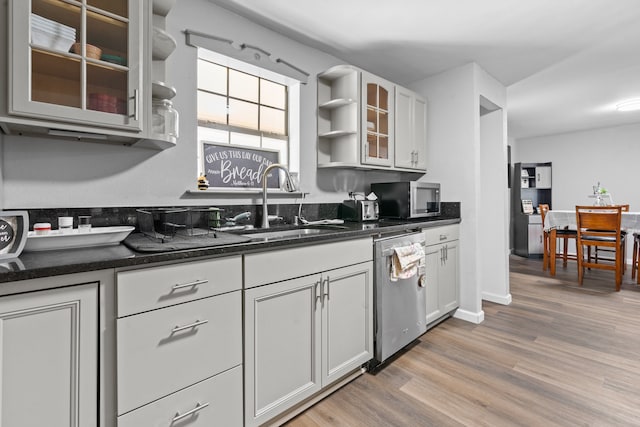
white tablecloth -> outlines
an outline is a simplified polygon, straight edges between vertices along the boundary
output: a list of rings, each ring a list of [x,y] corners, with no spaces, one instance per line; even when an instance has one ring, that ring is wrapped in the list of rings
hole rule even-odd
[[[571,229],[576,230],[576,214],[575,210],[549,210],[545,216],[544,229],[549,230],[552,228],[556,228],[560,229],[567,226]],[[621,224],[621,228],[629,233],[640,233],[640,212],[622,212]]]

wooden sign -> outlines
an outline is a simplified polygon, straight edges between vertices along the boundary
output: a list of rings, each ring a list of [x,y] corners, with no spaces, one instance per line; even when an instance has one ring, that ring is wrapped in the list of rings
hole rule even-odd
[[[205,143],[203,145],[203,170],[209,182],[209,187],[236,188],[262,188],[262,174],[269,165],[279,162],[279,152],[275,150],[260,149],[232,146],[225,144]],[[267,178],[267,188],[280,188],[279,169],[271,170]]]
[[[0,259],[13,258],[19,256],[23,249],[28,235],[28,215],[26,211],[0,211]]]

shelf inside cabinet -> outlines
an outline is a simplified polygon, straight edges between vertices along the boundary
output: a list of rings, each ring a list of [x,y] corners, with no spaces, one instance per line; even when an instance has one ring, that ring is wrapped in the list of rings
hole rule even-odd
[[[318,135],[319,137],[324,138],[328,138],[330,139],[337,138],[349,135],[352,135],[358,133],[355,131],[335,130],[334,131],[326,132]]]
[[[344,106],[353,104],[357,102],[355,99],[347,98],[342,98],[338,99],[333,99],[323,103],[318,106],[318,108],[324,109],[328,109],[329,110],[339,108]]]

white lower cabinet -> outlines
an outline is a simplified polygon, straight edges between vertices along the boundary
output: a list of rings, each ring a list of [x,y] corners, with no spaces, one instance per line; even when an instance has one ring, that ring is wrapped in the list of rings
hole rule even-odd
[[[202,427],[222,426],[227,427],[238,427],[243,425],[242,396],[242,366],[237,366],[231,369],[150,404],[140,409],[121,416],[118,421],[118,427],[175,427],[179,426]]]
[[[373,268],[370,260],[352,265],[245,290],[245,426],[256,426],[276,417],[337,380],[352,372],[373,357]],[[363,243],[370,259],[372,255],[371,239]],[[361,257],[361,253],[341,253],[342,258]],[[252,268],[250,259],[245,261],[245,268]],[[304,247],[296,255],[304,258]],[[285,257],[281,259],[295,263],[295,259]]]
[[[0,417],[0,427],[31,426],[66,427],[72,426],[85,427],[97,426],[98,363],[98,282],[80,285],[0,297]]]
[[[240,364],[242,359],[241,350],[241,291],[229,293],[120,319],[117,324],[118,413],[122,414],[209,377]]]
[[[425,248],[426,260],[426,298],[427,312],[426,319],[427,327],[433,326],[453,311],[459,307],[459,249],[458,244],[459,228],[457,224],[448,226],[425,229],[424,232],[426,240]]]
[[[116,277],[117,300],[119,317],[116,321],[117,381],[117,401],[118,427],[147,426],[159,427],[196,426],[241,426],[243,422],[242,395],[242,256],[235,256],[117,272]]]

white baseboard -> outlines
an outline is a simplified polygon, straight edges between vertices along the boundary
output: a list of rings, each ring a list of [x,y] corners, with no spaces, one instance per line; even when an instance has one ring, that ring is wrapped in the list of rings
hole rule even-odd
[[[509,305],[512,301],[512,297],[510,293],[505,295],[500,295],[491,293],[483,292],[482,294],[482,298],[483,300],[488,301],[499,304],[505,305]]]
[[[484,321],[484,311],[475,312],[471,312],[466,310],[458,309],[454,312],[453,317],[455,318],[470,322],[476,324],[478,324]]]

